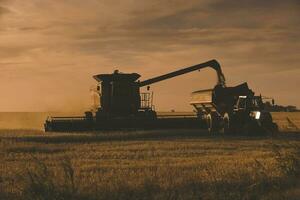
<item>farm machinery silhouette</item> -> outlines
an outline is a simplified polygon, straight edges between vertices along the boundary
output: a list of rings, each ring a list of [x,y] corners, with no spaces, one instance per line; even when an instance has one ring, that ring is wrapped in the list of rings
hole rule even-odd
[[[85,112],[85,116],[79,117],[48,117],[44,125],[46,131],[75,131],[98,130],[118,130],[141,129],[186,128],[200,128],[207,127],[209,132],[237,133],[242,132],[272,131],[276,129],[276,124],[274,124],[270,113],[264,110],[264,105],[261,96],[255,96],[253,92],[246,83],[232,87],[226,87],[225,78],[220,65],[216,60],[211,60],[206,62],[182,69],[143,81],[138,80],[141,76],[136,73],[121,73],[117,71],[111,74],[101,74],[93,76],[99,83],[97,89],[100,96],[100,105],[96,112]],[[162,81],[196,71],[208,67],[215,70],[218,78],[215,87],[212,89],[196,91],[192,93],[192,99],[190,103],[196,109],[196,115],[185,116],[179,115],[174,115],[167,117],[160,117],[154,109],[153,102],[153,93],[148,92],[142,93],[140,89],[146,86],[149,91],[149,85]]]

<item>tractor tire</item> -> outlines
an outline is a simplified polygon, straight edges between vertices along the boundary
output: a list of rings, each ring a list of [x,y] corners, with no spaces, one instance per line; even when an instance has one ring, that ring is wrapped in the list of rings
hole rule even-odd
[[[264,130],[256,120],[249,120],[249,121],[245,123],[242,127],[241,132],[242,135],[249,136],[255,136],[264,135],[265,131]]]
[[[268,112],[264,113],[263,113],[261,117],[261,125],[262,127],[265,131],[266,132],[270,134],[276,133],[278,132],[278,128],[277,124],[273,122],[272,115]]]

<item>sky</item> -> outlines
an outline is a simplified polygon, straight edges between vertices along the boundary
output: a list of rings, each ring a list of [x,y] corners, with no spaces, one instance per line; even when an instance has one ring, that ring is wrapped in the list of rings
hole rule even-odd
[[[58,111],[87,110],[91,104],[91,96],[89,90],[96,82],[91,76],[102,73],[110,73],[117,69],[122,72],[142,74],[141,80],[213,59],[217,59],[221,65],[229,86],[233,86],[246,81],[257,94],[275,98],[275,103],[286,105],[291,104],[300,107],[300,4],[299,0],[171,0],[55,0],[0,0],[0,111]],[[217,77],[212,69],[207,69],[153,85],[155,110],[179,110],[183,111],[192,109],[189,103],[190,93],[195,90],[213,88]]]

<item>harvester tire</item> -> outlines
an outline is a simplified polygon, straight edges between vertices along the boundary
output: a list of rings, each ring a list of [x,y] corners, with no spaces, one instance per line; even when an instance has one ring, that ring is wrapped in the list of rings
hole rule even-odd
[[[51,132],[52,130],[51,125],[50,127],[49,122],[47,122],[44,124],[44,128],[45,132]]]

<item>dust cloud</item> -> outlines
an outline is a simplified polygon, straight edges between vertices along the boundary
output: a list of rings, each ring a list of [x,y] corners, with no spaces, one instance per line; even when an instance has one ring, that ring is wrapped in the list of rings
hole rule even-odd
[[[43,125],[48,116],[75,116],[83,115],[83,113],[77,112],[0,112],[0,129],[31,129],[42,130],[44,129]]]

